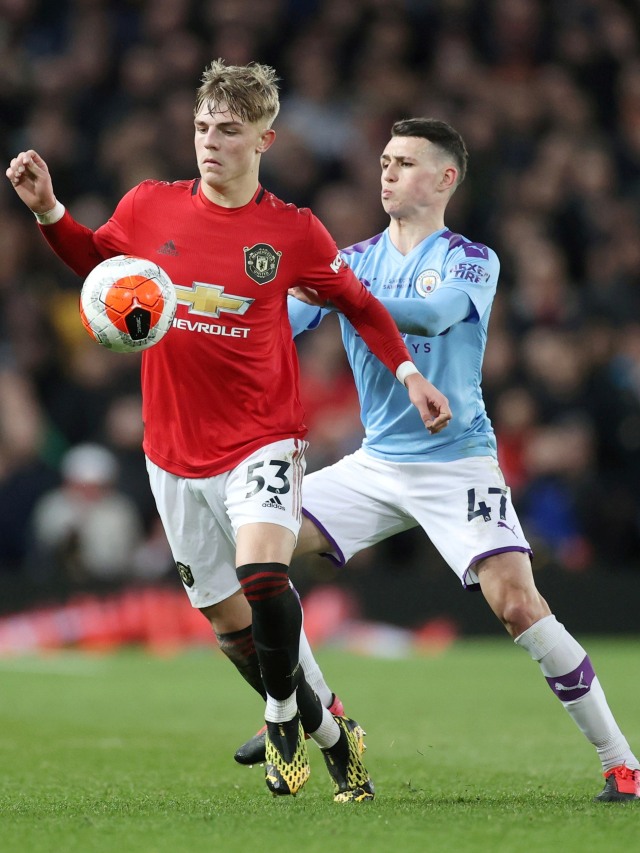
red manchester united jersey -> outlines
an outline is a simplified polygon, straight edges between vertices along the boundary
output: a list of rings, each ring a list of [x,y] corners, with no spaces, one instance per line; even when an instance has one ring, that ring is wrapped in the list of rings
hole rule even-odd
[[[183,477],[207,477],[230,469],[262,445],[288,437],[304,437],[306,429],[298,391],[298,364],[286,307],[288,287],[306,284],[337,305],[356,327],[369,346],[393,372],[409,355],[392,319],[340,259],[335,243],[311,211],[286,204],[261,188],[246,206],[228,209],[211,203],[201,192],[199,180],[172,182],[145,181],[125,195],[109,221],[94,232],[77,223],[67,212],[58,223],[40,228],[58,255],[82,277],[100,261],[117,254],[132,254],[155,261],[168,273],[177,291],[178,307],[173,326],[162,341],[142,354],[142,383],[145,453],[157,466]]]

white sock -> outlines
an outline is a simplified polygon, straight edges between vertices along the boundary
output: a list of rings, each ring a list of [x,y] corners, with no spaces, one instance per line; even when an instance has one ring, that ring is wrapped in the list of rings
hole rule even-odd
[[[295,693],[285,700],[276,700],[267,693],[267,698],[265,716],[266,721],[278,723],[292,720],[298,710]]]
[[[323,716],[322,723],[316,731],[309,733],[309,735],[318,745],[321,749],[325,749],[335,745],[340,737],[340,729],[332,715],[327,708],[323,708]]]
[[[317,695],[325,708],[331,705],[333,698],[333,694],[326,682],[322,672],[313,654],[305,633],[303,624],[301,632],[300,641],[299,659],[307,682]]]
[[[619,728],[609,708],[604,693],[585,650],[551,614],[537,622],[515,639],[515,643],[525,648],[533,659],[539,662],[542,672],[551,688],[584,735],[596,748],[605,772],[615,766],[624,764],[633,769],[640,769],[640,765]]]

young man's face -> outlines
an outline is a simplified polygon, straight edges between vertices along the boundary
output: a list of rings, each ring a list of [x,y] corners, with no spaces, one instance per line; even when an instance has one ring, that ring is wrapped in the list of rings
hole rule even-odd
[[[199,170],[203,183],[208,187],[219,192],[246,181],[257,180],[260,157],[270,146],[275,136],[274,131],[267,129],[263,123],[248,123],[229,111],[224,104],[219,104],[215,112],[210,112],[208,105],[204,104],[200,109],[194,119],[195,133],[195,148]]]
[[[445,153],[428,140],[420,137],[393,137],[387,145],[381,157],[381,197],[383,208],[393,218],[403,219],[437,205],[445,205],[452,192],[457,176],[457,170]]]

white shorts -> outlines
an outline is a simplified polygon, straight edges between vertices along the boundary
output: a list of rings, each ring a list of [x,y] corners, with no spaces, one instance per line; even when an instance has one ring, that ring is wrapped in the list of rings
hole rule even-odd
[[[193,607],[200,608],[215,604],[234,594],[240,587],[236,574],[236,533],[243,524],[262,522],[273,523],[291,530],[297,539],[301,523],[301,489],[306,462],[304,456],[307,443],[298,439],[287,439],[270,444],[253,453],[232,470],[209,478],[183,478],[167,472],[147,459],[147,467],[151,488],[170,547],[184,586]]]
[[[392,463],[376,459],[360,449],[335,464],[305,476],[303,487],[303,513],[316,523],[334,547],[326,556],[341,567],[356,553],[402,531],[421,526],[444,559],[458,576],[465,588],[478,586],[478,579],[472,565],[488,556],[509,551],[531,552],[512,504],[510,493],[497,462],[493,457],[472,457],[452,462],[432,463]]]

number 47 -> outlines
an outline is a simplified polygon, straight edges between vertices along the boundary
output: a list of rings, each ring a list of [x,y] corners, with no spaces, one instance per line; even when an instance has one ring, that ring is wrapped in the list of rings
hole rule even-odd
[[[486,523],[491,520],[492,514],[491,508],[483,500],[479,500],[476,508],[476,489],[469,489],[467,493],[468,497],[468,505],[467,520],[470,521],[481,515],[483,519]],[[488,494],[496,494],[500,495],[499,506],[499,517],[502,521],[506,520],[507,488],[489,487]]]

